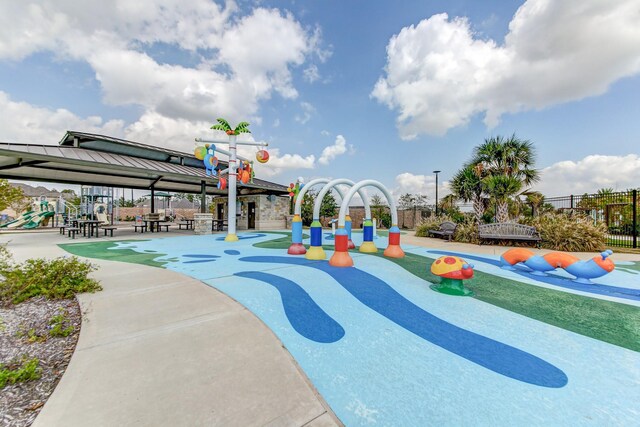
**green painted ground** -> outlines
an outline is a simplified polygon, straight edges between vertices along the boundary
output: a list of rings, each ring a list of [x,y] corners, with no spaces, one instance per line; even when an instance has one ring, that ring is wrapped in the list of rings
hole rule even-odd
[[[634,306],[583,296],[527,284],[476,271],[473,279],[465,282],[466,286],[475,292],[474,298],[522,315],[577,333],[636,351],[640,351],[640,309]],[[399,265],[416,276],[431,283],[437,283],[440,279],[429,271],[434,259],[414,254],[406,254],[406,258],[398,259],[386,258]],[[444,295],[443,298],[452,298]]]
[[[522,315],[537,320],[596,339],[636,351],[640,351],[640,309],[634,306],[593,298],[527,284],[476,271],[473,279],[465,282],[466,286],[474,291],[476,299]],[[58,245],[68,252],[79,256],[141,264],[163,268],[166,262],[153,261],[156,257],[164,255],[159,253],[139,253],[129,249],[109,250],[117,246],[113,241],[94,242]],[[440,279],[429,272],[433,259],[424,256],[408,253],[404,259],[388,259],[418,277],[431,283],[438,283]],[[290,245],[290,233],[272,233],[283,234],[281,238],[254,244],[255,247],[267,249],[287,249]],[[334,246],[323,246],[328,250],[332,250]],[[637,265],[625,267],[635,270]],[[442,298],[452,298],[443,294]],[[383,256],[381,251],[376,256]]]
[[[80,243],[58,244],[59,247],[72,254],[78,256],[123,262],[141,264],[156,267],[164,267],[167,261],[158,262],[153,259],[167,254],[155,253],[141,253],[128,249],[111,250],[117,247],[116,242],[110,241],[100,241],[102,242]],[[122,242],[133,242],[142,240],[123,240]]]

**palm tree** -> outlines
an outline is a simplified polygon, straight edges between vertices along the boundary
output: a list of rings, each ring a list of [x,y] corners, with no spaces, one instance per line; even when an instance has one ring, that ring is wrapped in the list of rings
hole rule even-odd
[[[485,209],[483,196],[484,190],[484,185],[478,168],[471,164],[467,164],[460,170],[456,174],[453,178],[450,184],[450,188],[454,194],[465,202],[472,202],[476,224],[479,225],[482,221]]]
[[[532,209],[532,217],[538,216],[540,208],[544,202],[545,197],[542,193],[535,191],[526,193],[526,199],[527,203],[531,205]]]
[[[239,122],[235,129],[232,129],[229,123],[223,118],[218,118],[217,120],[218,124],[211,126],[211,129],[224,131],[228,135],[237,135],[243,133],[251,133],[248,128],[250,124],[247,122]]]
[[[509,218],[508,203],[509,198],[517,194],[522,189],[522,182],[514,177],[502,175],[491,175],[484,179],[485,184],[488,192],[494,198],[496,207],[496,218],[498,222],[507,222]]]
[[[518,193],[523,187],[527,188],[539,180],[539,172],[534,168],[535,160],[535,150],[533,144],[527,140],[521,140],[514,135],[508,138],[499,136],[486,139],[484,143],[475,148],[472,164],[477,174],[482,177],[487,192],[492,198],[496,205],[496,216],[499,222],[508,221],[508,199]],[[494,177],[503,177],[508,179],[491,180]],[[512,192],[507,190],[512,190],[517,187],[518,189]],[[494,194],[494,189],[499,192]],[[493,181],[490,186],[489,181]]]

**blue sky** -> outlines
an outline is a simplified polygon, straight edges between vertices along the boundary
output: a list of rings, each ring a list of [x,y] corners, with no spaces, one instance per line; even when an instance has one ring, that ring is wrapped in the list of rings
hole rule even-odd
[[[258,170],[259,177],[286,184],[300,177],[307,181],[315,177],[376,178],[398,195],[407,192],[426,194],[433,202],[435,185],[432,170],[441,170],[441,192],[446,192],[446,182],[486,137],[513,134],[535,143],[542,180],[536,188],[551,196],[594,191],[599,187],[636,188],[640,180],[638,137],[640,130],[640,10],[633,0],[592,0],[576,3],[539,1],[314,1],[260,1],[214,2],[207,0],[90,1],[44,0],[0,4],[0,141],[55,144],[67,129],[99,133],[187,151],[193,150],[193,137],[211,135],[208,129],[216,117],[250,121],[254,139],[270,142],[273,161]]]

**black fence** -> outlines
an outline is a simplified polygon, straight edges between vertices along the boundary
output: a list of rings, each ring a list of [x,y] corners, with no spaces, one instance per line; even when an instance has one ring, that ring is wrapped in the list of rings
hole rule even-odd
[[[608,230],[607,234],[608,246],[638,248],[638,238],[640,227],[637,190],[611,193],[577,195],[549,198],[544,199],[545,207],[550,209],[551,205],[555,209],[569,214],[578,213],[591,217],[595,223],[605,224]]]

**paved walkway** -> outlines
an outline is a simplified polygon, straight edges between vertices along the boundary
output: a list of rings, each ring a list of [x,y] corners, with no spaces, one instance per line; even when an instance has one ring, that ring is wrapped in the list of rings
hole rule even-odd
[[[251,313],[230,298],[201,282],[171,271],[147,266],[91,259],[100,269],[93,275],[102,282],[103,292],[78,296],[84,317],[78,346],[60,383],[36,420],[35,426],[219,425],[230,426],[334,426],[339,422],[273,333]],[[17,260],[35,257],[55,257],[67,254],[55,245],[71,241],[55,232],[0,234],[0,243],[10,242],[9,247]],[[404,234],[401,243],[461,252],[499,254],[505,251],[504,247],[459,244]],[[615,254],[615,260],[640,260],[639,254]],[[119,230],[113,240],[141,237]],[[590,254],[575,254],[584,259],[594,256]]]
[[[79,296],[83,317],[81,334],[74,354],[63,378],[37,418],[33,426],[123,426],[134,425],[163,426],[331,426],[340,424],[275,335],[249,311],[222,293],[196,280],[171,271],[142,265],[91,259],[100,268],[93,276],[101,281],[104,291]],[[32,257],[54,257],[66,255],[56,244],[70,241],[58,233],[0,234],[0,244],[10,241],[9,247],[17,261]],[[119,234],[118,239],[135,237]]]

